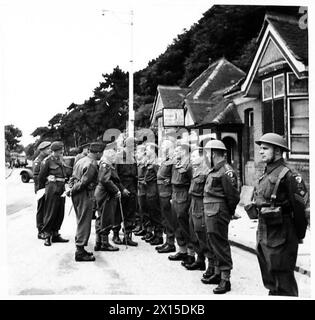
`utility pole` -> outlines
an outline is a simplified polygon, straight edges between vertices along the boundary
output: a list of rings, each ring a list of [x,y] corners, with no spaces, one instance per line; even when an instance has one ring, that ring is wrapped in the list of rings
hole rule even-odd
[[[129,71],[129,97],[128,116],[128,120],[127,124],[128,134],[129,137],[134,137],[134,123],[135,119],[134,104],[134,92],[133,65],[133,17],[134,15],[133,10],[129,10],[131,11],[128,11],[130,21],[128,23],[130,30],[130,50]],[[128,13],[125,11],[116,11],[103,9],[102,11],[102,15],[104,16],[106,12],[115,13]]]

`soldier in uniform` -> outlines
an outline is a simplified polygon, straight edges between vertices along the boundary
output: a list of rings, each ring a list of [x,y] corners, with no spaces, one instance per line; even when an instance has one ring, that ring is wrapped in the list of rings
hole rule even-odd
[[[40,153],[39,154],[34,160],[32,169],[33,171],[33,177],[34,181],[35,193],[36,194],[39,189],[38,175],[39,175],[41,164],[44,159],[45,158],[50,154],[51,150],[50,151],[51,142],[47,141],[44,141],[39,144],[38,149]],[[36,223],[36,224],[38,231],[38,239],[42,239],[43,240],[45,239],[45,235],[41,231],[43,227],[44,213],[45,197],[43,196],[38,200],[37,204]]]
[[[116,165],[117,172],[121,182],[124,187],[128,192],[128,195],[122,197],[122,207],[123,209],[125,226],[124,226],[127,239],[123,239],[122,243],[119,236],[120,225],[115,227],[113,230],[114,234],[113,242],[117,244],[125,243],[130,246],[136,246],[139,244],[132,240],[132,232],[135,222],[135,216],[137,208],[137,165],[135,157],[135,139],[131,137],[127,137],[125,141],[123,151],[119,153],[118,158]]]
[[[51,242],[67,242],[70,240],[62,238],[59,232],[64,218],[65,198],[62,196],[65,190],[65,184],[72,172],[72,168],[66,165],[63,159],[63,154],[64,150],[62,142],[56,141],[51,144],[52,154],[45,158],[42,163],[38,178],[39,184],[39,188],[45,188],[45,204],[44,208],[45,212],[44,221],[44,225],[42,231],[45,235],[45,246],[51,246]]]
[[[71,191],[70,189],[73,204],[77,220],[77,227],[75,239],[76,248],[75,257],[75,261],[94,261],[95,259],[92,253],[87,252],[83,247],[87,246],[91,230],[91,223],[93,214],[94,198],[94,193],[97,182],[98,172],[98,166],[97,162],[101,157],[104,146],[102,143],[92,143],[88,155],[82,158],[75,164],[70,182],[71,186]]]
[[[167,258],[172,261],[183,261],[189,264],[193,263],[195,261],[193,248],[190,237],[189,222],[189,215],[190,197],[188,193],[192,176],[192,168],[189,159],[189,144],[179,143],[174,152],[174,161],[177,161],[173,164],[172,171],[172,176],[171,180],[172,186],[172,214],[177,221],[175,231],[175,237],[180,250],[175,255],[171,255]]]
[[[152,245],[158,245],[163,244],[163,234],[162,217],[160,208],[158,192],[157,185],[157,175],[158,167],[156,155],[156,145],[152,143],[147,143],[145,151],[146,155],[146,170],[144,179],[145,185],[145,190],[147,211],[149,215],[149,220],[153,230],[153,233],[149,236],[145,238],[145,241],[150,243]]]
[[[148,230],[148,234],[151,234],[151,226],[148,225],[149,223],[147,216],[146,198],[145,195],[146,195],[145,188],[146,188],[144,179],[146,170],[145,144],[137,145],[136,153],[137,163],[137,167],[138,187],[137,194],[139,218],[141,227],[139,231],[135,232],[135,236],[141,236],[145,237]]]
[[[197,147],[191,153],[190,161],[193,169],[192,178],[189,191],[191,198],[191,202],[189,212],[190,232],[193,242],[194,250],[197,254],[197,260],[191,264],[183,264],[189,270],[205,270],[205,257],[208,257],[208,269],[214,267],[213,254],[209,249],[207,242],[207,237],[205,225],[203,197],[204,187],[209,169],[203,160],[202,153],[202,149]]]
[[[175,234],[176,220],[172,214],[171,204],[172,188],[171,182],[173,161],[174,145],[170,140],[164,140],[161,145],[162,161],[158,170],[157,175],[157,183],[159,194],[161,214],[162,214],[162,222],[164,227],[164,231],[166,235],[166,240],[164,244],[155,248],[160,253],[167,253],[176,251],[175,244]]]
[[[215,263],[214,274],[206,278],[202,277],[201,281],[206,284],[219,284],[213,291],[216,294],[223,294],[231,290],[230,276],[231,270],[233,266],[232,261],[230,246],[228,239],[228,228],[231,218],[234,214],[235,210],[240,198],[237,186],[237,178],[233,169],[226,161],[226,148],[223,142],[219,140],[211,140],[205,145],[207,165],[211,166],[211,160],[213,164],[207,177],[204,189],[204,200],[203,198],[204,207],[205,221],[208,239],[208,244],[215,256]]]
[[[266,133],[256,142],[260,147],[260,153],[262,160],[266,165],[263,176],[259,178],[254,195],[254,202],[258,212],[257,249],[257,254],[264,286],[269,290],[269,295],[290,296],[298,296],[298,289],[294,274],[294,270],[296,263],[299,240],[304,238],[307,226],[307,220],[305,214],[305,207],[308,200],[308,193],[301,175],[293,171],[288,167],[283,158],[283,152],[290,151],[285,141],[281,136],[274,133]],[[276,183],[278,186],[277,193],[273,195]],[[278,184],[277,179],[281,178]]]
[[[95,190],[95,194],[98,216],[95,222],[96,238],[96,243],[94,249],[96,251],[117,251],[120,249],[109,244],[108,236],[113,227],[121,223],[121,215],[119,202],[122,194],[127,196],[128,192],[121,183],[115,167],[116,155],[116,150],[106,148],[103,153],[103,155],[99,164],[98,183]]]

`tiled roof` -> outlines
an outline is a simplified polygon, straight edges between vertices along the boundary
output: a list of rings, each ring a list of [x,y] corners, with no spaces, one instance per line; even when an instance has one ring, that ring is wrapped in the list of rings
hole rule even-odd
[[[176,109],[177,108],[182,108],[182,104],[185,98],[185,97],[190,90],[191,89],[176,87],[178,86],[165,86],[159,85],[157,89],[159,93],[163,103],[164,108]]]
[[[237,92],[241,90],[241,86],[243,83],[245,79],[245,77],[242,77],[241,79],[231,86],[224,91],[224,96]]]
[[[215,62],[210,65],[202,74],[191,83],[189,87],[191,90],[187,96],[188,99],[193,100],[197,100],[206,101],[211,98],[212,94],[217,91],[231,86],[245,76],[244,72],[228,61],[224,57]]]
[[[308,29],[302,29],[299,23],[298,18],[291,16],[278,14],[268,13],[264,19],[271,24],[275,29],[281,37],[286,44],[288,48],[297,60],[301,61],[305,64],[308,64]]]
[[[242,122],[235,108],[234,104],[227,100],[223,98],[222,91],[212,94],[212,98],[207,101],[193,100],[185,100],[185,103],[192,116],[195,125],[215,124],[242,123]]]

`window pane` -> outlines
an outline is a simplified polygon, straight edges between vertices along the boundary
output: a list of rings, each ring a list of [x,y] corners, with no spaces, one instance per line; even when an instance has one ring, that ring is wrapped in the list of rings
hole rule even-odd
[[[307,137],[297,137],[291,136],[291,153],[294,154],[308,154],[309,152],[309,138]]]
[[[271,78],[267,80],[264,80],[262,83],[263,89],[262,87],[263,91],[263,100],[265,100],[271,98],[272,98],[272,78]]]
[[[304,134],[308,135],[309,133],[309,119],[307,118],[296,118],[298,119],[291,118],[291,134]]]
[[[307,117],[309,116],[308,113],[309,108],[308,103],[309,103],[308,99],[293,99],[291,100],[290,101],[290,116],[293,117]]]
[[[274,100],[274,132],[280,135],[284,135],[284,99],[279,99],[281,100]]]
[[[284,95],[284,77],[283,75],[281,76],[275,77],[274,80],[274,96],[277,97],[275,96],[280,96]]]
[[[272,119],[272,102],[270,101],[268,102],[264,102],[263,105],[263,133],[272,132],[273,132]]]

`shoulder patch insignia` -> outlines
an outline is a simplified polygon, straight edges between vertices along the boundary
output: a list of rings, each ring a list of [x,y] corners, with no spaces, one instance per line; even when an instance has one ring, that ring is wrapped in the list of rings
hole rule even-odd
[[[302,181],[302,177],[299,175],[298,174],[295,178],[295,180],[298,181],[296,182],[300,184]]]
[[[231,178],[235,177],[234,176],[233,171],[231,170],[229,170],[224,173]]]

